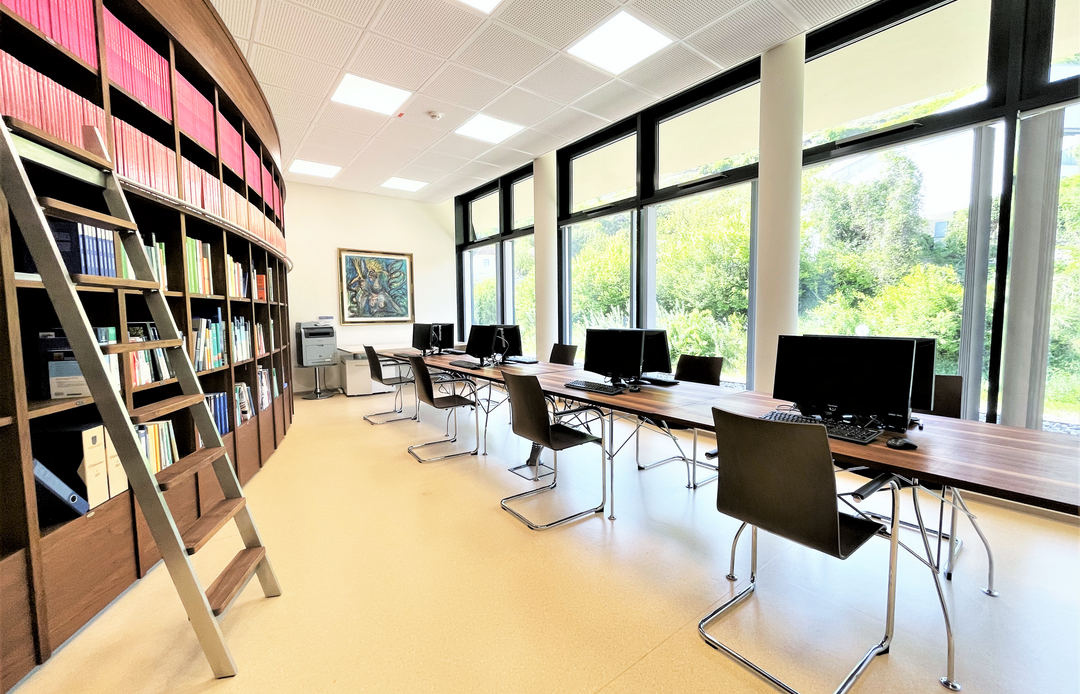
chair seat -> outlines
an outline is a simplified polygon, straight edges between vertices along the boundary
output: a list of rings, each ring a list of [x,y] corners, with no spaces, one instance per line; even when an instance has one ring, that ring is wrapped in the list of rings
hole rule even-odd
[[[447,396],[434,398],[433,405],[438,409],[447,409],[464,406],[474,406],[475,404],[472,399],[455,394]]]
[[[400,384],[404,384],[413,383],[413,377],[403,377],[399,376],[397,377],[393,377],[381,379],[374,379],[386,386],[392,386]]]
[[[601,441],[600,437],[560,424],[553,424],[550,429],[551,445],[552,450],[559,451],[574,447],[582,444]]]
[[[839,543],[840,559],[845,559],[871,538],[875,536],[882,528],[881,524],[862,518],[844,513],[838,513],[839,521]]]

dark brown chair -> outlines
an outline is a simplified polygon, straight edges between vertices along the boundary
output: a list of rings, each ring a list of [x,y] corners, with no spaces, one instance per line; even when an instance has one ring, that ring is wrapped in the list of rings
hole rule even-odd
[[[479,418],[479,409],[475,412],[476,428],[476,444],[472,450],[461,451],[427,459],[422,458],[415,453],[416,449],[434,445],[456,442],[458,433],[457,410],[462,407],[477,408],[476,384],[472,380],[462,377],[441,376],[438,381],[434,381],[423,357],[413,356],[408,359],[412,368],[416,390],[419,401],[440,410],[451,410],[454,422],[453,435],[447,434],[447,439],[410,446],[407,450],[419,463],[427,463],[463,455],[477,455],[480,441]],[[447,395],[437,396],[435,390],[436,384],[441,388],[449,386],[453,392]],[[471,393],[471,398],[457,393],[457,385],[462,385],[464,392]]]
[[[403,387],[414,382],[413,376],[402,373],[404,369],[410,368],[398,360],[381,358],[373,347],[365,344],[364,348],[366,353],[371,379],[376,382],[394,388],[394,409],[390,411],[369,414],[364,416],[364,420],[374,425],[378,425],[396,421],[413,420],[417,419],[417,413],[407,417],[396,417],[380,421],[376,421],[371,418],[403,413]],[[397,376],[385,376],[383,370],[384,366],[395,368],[397,372]]]
[[[573,366],[575,357],[578,349],[576,345],[557,344],[553,344],[549,358],[549,363]]]
[[[545,530],[594,513],[602,513],[607,503],[607,487],[603,430],[603,412],[597,407],[581,407],[549,414],[548,403],[536,377],[531,375],[515,375],[503,373],[510,401],[513,418],[512,423],[514,433],[553,452],[553,468],[551,484],[502,499],[501,506],[533,530]],[[557,484],[558,462],[558,452],[587,443],[597,443],[601,452],[601,473],[602,501],[599,505],[549,523],[536,524],[506,504],[510,502],[554,489]],[[560,424],[557,420],[563,417],[580,414],[586,412],[594,412],[601,425],[600,437]]]

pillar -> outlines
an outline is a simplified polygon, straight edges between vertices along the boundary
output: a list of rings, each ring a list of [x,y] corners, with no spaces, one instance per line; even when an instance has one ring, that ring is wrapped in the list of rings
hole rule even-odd
[[[534,238],[536,321],[536,356],[541,360],[547,360],[552,347],[558,340],[558,265],[557,182],[556,155],[553,151],[534,160],[533,180],[534,190]]]

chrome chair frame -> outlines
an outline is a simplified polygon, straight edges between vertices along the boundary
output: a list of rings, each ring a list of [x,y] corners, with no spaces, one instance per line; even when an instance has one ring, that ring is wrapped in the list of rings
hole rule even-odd
[[[446,409],[452,409],[454,428],[452,435],[448,434],[446,439],[428,442],[407,447],[408,453],[418,462],[422,464],[444,460],[465,455],[478,455],[480,440],[479,417],[479,411],[477,408],[475,417],[476,431],[476,439],[474,449],[456,452],[432,458],[421,458],[415,451],[421,448],[440,444],[455,443],[457,439],[458,431],[457,410],[461,407],[470,406],[462,404]],[[473,400],[473,407],[476,408],[476,383],[470,379],[462,377],[452,377],[448,378],[442,378],[432,383],[440,386],[451,385],[456,394],[457,384],[462,384],[466,389],[471,391]]]
[[[415,379],[406,381],[399,380],[393,384],[394,390],[394,409],[385,412],[371,413],[363,416],[364,420],[373,425],[380,425],[398,421],[416,420],[419,412],[419,401],[416,397],[416,408],[412,416],[394,417],[379,421],[372,419],[374,417],[380,417],[388,415],[398,415],[403,413],[404,401],[403,392],[404,386],[408,383],[413,383],[415,390]],[[402,369],[408,368],[412,374],[411,365],[396,359],[385,359],[376,355],[378,360],[380,375],[382,367],[394,367],[397,371],[397,379],[403,378]],[[369,361],[374,351],[368,352]],[[376,381],[385,385],[380,377]]]

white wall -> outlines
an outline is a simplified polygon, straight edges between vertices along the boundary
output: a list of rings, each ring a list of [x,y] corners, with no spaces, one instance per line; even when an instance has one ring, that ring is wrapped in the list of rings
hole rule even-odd
[[[318,320],[319,316],[333,315],[339,345],[408,345],[411,340],[411,324],[340,325],[341,303],[338,291],[338,248],[413,254],[415,317],[418,322],[457,322],[456,273],[453,209],[452,200],[437,205],[384,196],[353,192],[294,182],[287,183],[286,209],[288,254],[295,266],[288,276],[291,320],[290,334],[295,333],[295,323]],[[296,367],[294,351],[294,379],[297,392],[312,390],[314,382],[313,370]],[[327,385],[338,386],[337,369],[326,369]]]

